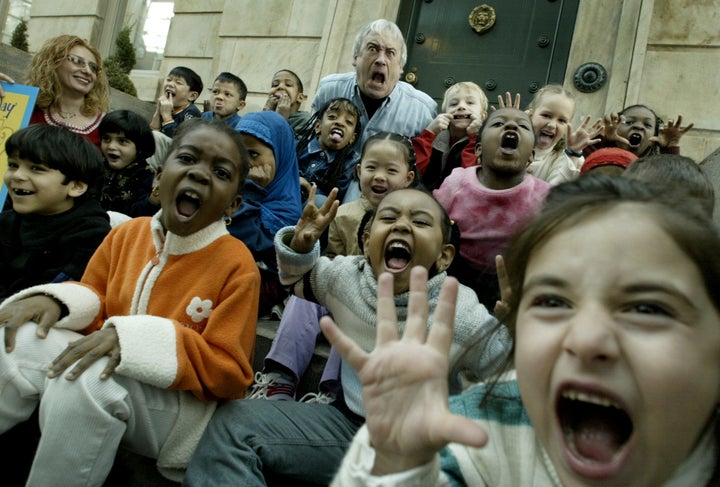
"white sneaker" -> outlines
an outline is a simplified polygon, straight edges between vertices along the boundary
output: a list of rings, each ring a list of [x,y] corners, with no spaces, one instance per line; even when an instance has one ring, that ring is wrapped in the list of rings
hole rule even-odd
[[[287,400],[295,400],[296,387],[294,381],[283,374],[275,372],[265,373],[261,372],[257,372],[254,379],[254,383],[248,391],[245,399]]]
[[[315,403],[320,404],[330,404],[335,401],[335,396],[322,392],[317,393],[308,393],[303,396],[299,401],[299,402],[311,404]]]

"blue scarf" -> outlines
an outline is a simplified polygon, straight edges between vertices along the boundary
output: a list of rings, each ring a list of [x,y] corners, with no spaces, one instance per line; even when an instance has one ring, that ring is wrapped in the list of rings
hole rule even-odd
[[[260,203],[261,208],[261,221],[264,227],[274,235],[282,227],[296,224],[302,211],[300,191],[298,162],[295,150],[295,140],[293,131],[287,121],[280,115],[272,111],[262,111],[245,114],[236,125],[236,131],[256,137],[273,149],[276,163],[276,171],[274,179],[268,186],[264,188],[266,194]]]

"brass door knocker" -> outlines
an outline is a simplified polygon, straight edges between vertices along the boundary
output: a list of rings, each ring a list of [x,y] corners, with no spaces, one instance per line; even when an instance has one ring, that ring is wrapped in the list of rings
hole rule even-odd
[[[493,7],[486,4],[482,4],[472,10],[468,18],[470,26],[478,33],[480,34],[488,30],[494,26],[496,19],[496,13]]]

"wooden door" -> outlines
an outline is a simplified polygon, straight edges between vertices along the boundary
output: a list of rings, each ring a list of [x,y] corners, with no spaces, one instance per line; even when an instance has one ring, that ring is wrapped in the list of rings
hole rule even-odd
[[[497,95],[508,92],[521,94],[523,108],[530,100],[534,92],[549,82],[563,83],[579,0],[439,0],[402,0],[397,22],[407,39],[408,58],[402,78],[436,99],[440,107],[445,89],[457,81],[474,81],[482,87],[492,104],[497,104]]]

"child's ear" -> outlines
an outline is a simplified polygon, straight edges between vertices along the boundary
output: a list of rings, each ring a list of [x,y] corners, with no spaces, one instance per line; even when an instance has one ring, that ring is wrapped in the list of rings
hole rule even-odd
[[[190,102],[194,102],[199,96],[199,93],[196,91],[190,91],[188,95],[188,99]]]
[[[242,203],[242,195],[238,194],[237,194],[226,210],[224,212],[227,217],[231,219],[233,214],[237,211]]]
[[[359,162],[356,166],[356,174],[358,178],[359,179],[361,175],[361,165]]]
[[[406,180],[407,184],[408,185],[412,184],[413,181],[415,177],[415,172],[413,171],[408,171]]]
[[[454,258],[455,254],[455,247],[451,244],[444,244],[442,248],[439,256],[435,263],[438,272],[441,272],[447,270],[451,264]]]
[[[362,237],[363,247],[363,254],[366,260],[369,262],[370,258],[369,253],[369,245],[368,245],[370,234],[368,229],[370,225],[366,223],[366,227],[363,233]]]
[[[320,133],[320,121],[319,119],[315,122],[313,130],[316,137],[319,137]]]
[[[73,180],[68,183],[68,195],[73,198],[76,198],[82,195],[86,192],[88,188],[88,184],[84,182]]]
[[[298,105],[302,104],[305,100],[306,99],[306,95],[303,93],[299,93],[297,97],[296,102]]]
[[[244,108],[245,108],[246,104],[246,102],[245,100],[241,100],[238,107],[237,112],[238,112]]]
[[[535,150],[534,147],[530,154],[529,160],[527,162],[526,167],[530,165],[534,160],[535,159],[534,154],[535,154]]]
[[[482,151],[482,147],[481,142],[478,141],[475,146],[475,150],[476,162],[479,163],[481,162]]]

